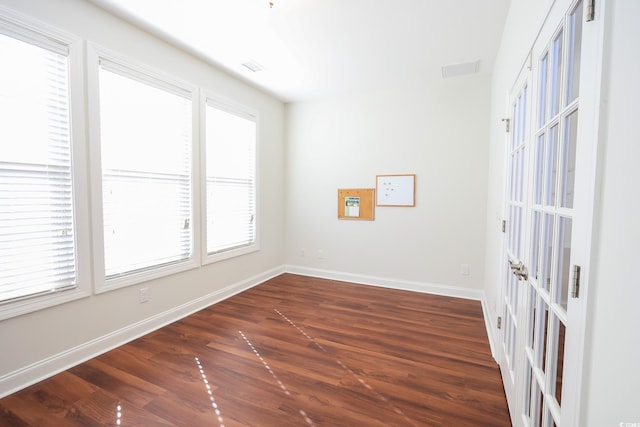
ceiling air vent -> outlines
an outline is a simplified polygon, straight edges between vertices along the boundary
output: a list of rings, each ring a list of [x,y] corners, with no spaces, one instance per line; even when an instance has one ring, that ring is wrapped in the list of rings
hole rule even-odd
[[[255,61],[252,60],[241,64],[248,69],[253,72],[257,72],[265,70],[265,68],[260,64]]]
[[[478,72],[479,68],[480,61],[478,59],[477,61],[447,65],[441,67],[442,71],[442,78],[448,78],[474,74]]]

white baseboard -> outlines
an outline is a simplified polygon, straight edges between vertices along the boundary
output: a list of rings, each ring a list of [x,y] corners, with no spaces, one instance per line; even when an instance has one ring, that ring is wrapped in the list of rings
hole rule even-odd
[[[285,272],[307,276],[348,282],[382,287],[426,293],[482,301],[484,291],[446,285],[429,283],[362,275],[344,272],[304,267],[292,265],[285,265]]]
[[[482,295],[481,302],[484,320],[489,342],[492,357],[497,361],[495,349],[495,333],[492,320],[493,317],[486,299],[486,295],[483,291]]]
[[[70,368],[160,328],[257,285],[283,273],[285,268],[280,266],[226,287],[171,309],[75,347],[0,377],[0,398],[8,395]]]

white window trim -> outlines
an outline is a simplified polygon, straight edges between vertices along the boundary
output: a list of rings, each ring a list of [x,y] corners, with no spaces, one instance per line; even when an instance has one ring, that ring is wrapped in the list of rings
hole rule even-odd
[[[76,248],[76,276],[77,286],[71,289],[0,303],[0,320],[25,314],[86,297],[91,295],[90,221],[87,201],[89,197],[87,182],[88,173],[86,162],[86,138],[84,108],[84,88],[83,39],[52,27],[37,20],[0,6],[0,27],[3,33],[39,46],[62,52],[68,51],[70,79],[69,77],[71,129],[72,175]]]
[[[198,176],[200,175],[198,158],[199,152],[197,143],[199,135],[197,125],[200,115],[198,88],[180,79],[121,55],[93,43],[88,42],[87,47],[87,82],[89,105],[89,125],[91,146],[89,155],[91,168],[91,192],[93,196],[91,201],[94,268],[94,287],[96,295],[102,293],[178,273],[199,267],[198,257],[201,241],[199,196],[200,190]],[[147,84],[154,84],[154,81],[146,81],[144,77],[161,82],[158,87],[172,90],[176,93],[188,94],[192,100],[192,189],[191,200],[192,204],[193,226],[192,254],[190,258],[174,263],[160,266],[122,276],[107,279],[105,274],[104,253],[101,154],[100,135],[99,74],[101,60],[108,61],[111,68],[125,69],[132,73],[131,78],[139,78]]]
[[[254,109],[219,95],[210,90],[202,89],[201,93],[199,122],[200,126],[200,182],[200,197],[201,203],[200,207],[201,225],[201,259],[202,265],[206,265],[255,252],[260,250],[261,221],[260,186],[260,113]],[[256,155],[255,188],[256,199],[255,204],[255,239],[253,243],[248,245],[237,247],[211,254],[207,250],[207,196],[206,173],[206,104],[212,104],[224,111],[255,121],[256,125],[255,157]]]

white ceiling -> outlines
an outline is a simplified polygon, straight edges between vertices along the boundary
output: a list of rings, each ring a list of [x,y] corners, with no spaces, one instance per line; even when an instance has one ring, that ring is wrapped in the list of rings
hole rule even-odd
[[[511,0],[273,0],[274,6],[269,8],[269,0],[89,0],[95,4],[153,33],[189,49],[238,77],[248,81],[287,102],[334,96],[347,91],[364,91],[422,85],[430,80],[443,79],[441,67],[479,61],[478,73],[491,73]],[[264,67],[264,71],[252,72],[241,64],[254,61]]]

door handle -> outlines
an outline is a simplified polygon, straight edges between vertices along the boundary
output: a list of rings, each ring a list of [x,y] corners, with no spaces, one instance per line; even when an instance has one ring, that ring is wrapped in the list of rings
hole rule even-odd
[[[523,264],[517,271],[514,271],[514,273],[519,279],[524,281],[528,280],[528,271],[527,267]]]
[[[509,260],[510,267],[514,275],[520,279],[518,280],[522,280],[526,281],[528,278],[528,270],[527,268],[522,261],[512,262],[514,261]]]
[[[514,261],[509,260],[510,267],[514,272],[514,273],[523,267],[524,265],[522,261],[512,262]]]

